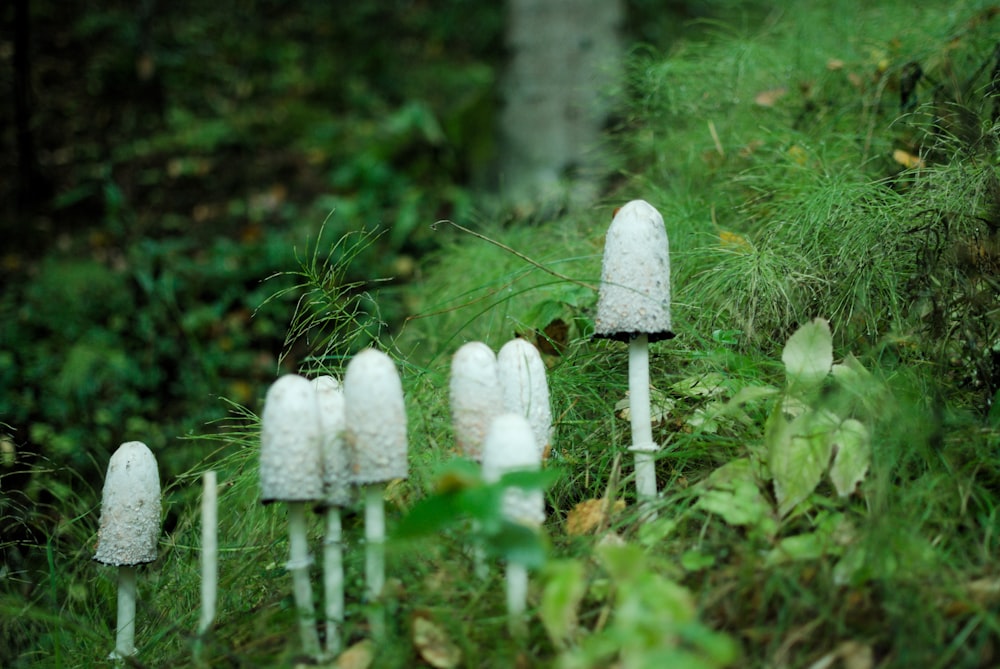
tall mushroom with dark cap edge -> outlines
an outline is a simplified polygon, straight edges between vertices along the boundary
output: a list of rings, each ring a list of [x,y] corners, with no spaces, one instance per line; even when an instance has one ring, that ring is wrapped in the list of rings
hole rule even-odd
[[[632,438],[631,450],[635,452],[636,486],[640,503],[654,499],[657,492],[653,455],[659,448],[652,440],[648,343],[673,337],[670,308],[670,267],[668,239],[662,216],[653,206],[642,200],[632,200],[617,211],[606,236],[594,337],[626,341],[629,345],[629,401]]]
[[[370,617],[373,636],[383,635],[383,619],[378,604],[384,588],[385,576],[384,550],[385,528],[383,489],[386,481],[408,477],[407,419],[401,381],[394,362],[386,354],[374,349],[367,349],[354,356],[346,368],[344,382],[345,441],[353,468],[353,483],[364,486],[366,553],[366,579],[369,599],[375,604]]]
[[[122,443],[111,457],[103,490],[97,550],[94,559],[99,562],[119,567],[116,648],[109,657],[117,660],[135,654],[134,636],[135,626],[136,565],[154,561],[157,556],[157,545],[161,529],[161,507],[159,475],[155,457],[145,444],[137,441]]]
[[[275,381],[266,394],[262,418],[260,473],[263,504],[281,500],[288,504],[290,557],[286,567],[291,574],[303,648],[312,657],[319,655],[319,640],[315,624],[309,570],[311,559],[309,555],[306,535],[305,504],[323,499],[321,435],[316,394],[312,383],[302,376],[287,374]]]

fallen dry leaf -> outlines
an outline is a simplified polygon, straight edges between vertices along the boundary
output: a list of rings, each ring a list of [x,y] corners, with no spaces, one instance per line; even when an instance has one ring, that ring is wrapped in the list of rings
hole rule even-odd
[[[368,640],[363,640],[351,646],[340,655],[337,660],[335,666],[338,669],[368,669],[372,664],[374,656],[374,649],[372,641]]]
[[[924,166],[924,162],[920,157],[903,150],[898,149],[893,151],[892,157],[895,162],[907,168],[921,168]]]
[[[733,247],[739,249],[747,249],[751,248],[750,243],[742,236],[738,234],[726,231],[719,231],[719,239],[722,245],[728,247]]]
[[[754,98],[754,102],[759,106],[766,107],[773,107],[777,101],[787,93],[787,87],[780,87],[778,88],[772,89],[759,92]]]
[[[436,669],[452,669],[460,664],[462,657],[461,650],[449,637],[442,627],[433,621],[426,612],[416,612],[412,620],[412,637],[414,645],[425,662]]]
[[[593,532],[606,523],[607,519],[605,512],[606,500],[602,498],[585,500],[574,506],[567,516],[566,525],[566,534],[573,536],[579,536]],[[620,513],[625,507],[625,500],[616,500],[611,509],[611,514]]]

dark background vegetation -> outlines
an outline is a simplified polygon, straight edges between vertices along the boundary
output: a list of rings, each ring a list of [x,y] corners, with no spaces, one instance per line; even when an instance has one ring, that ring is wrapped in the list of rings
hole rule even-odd
[[[379,301],[358,301],[364,336],[351,340],[354,348],[393,331],[409,312],[400,291],[440,244],[430,225],[440,218],[530,226],[531,214],[490,209],[499,81],[505,59],[503,4],[454,0],[339,3],[241,2],[62,2],[15,0],[0,6],[0,469],[0,579],[26,601],[45,600],[54,554],[90,557],[71,521],[96,515],[107,458],[123,440],[142,439],[157,453],[168,496],[184,494],[170,482],[210,455],[212,441],[194,438],[222,429],[236,404],[254,411],[276,375],[299,368],[313,349],[307,333],[288,341],[301,278],[291,275],[313,248],[328,248],[345,234],[376,232],[342,279],[354,292],[379,287]],[[781,104],[755,105],[749,113],[780,115],[788,128],[719,158],[710,147],[685,176],[662,160],[664,144],[645,140],[706,125],[702,115],[673,109],[669,90],[644,91],[634,72],[631,93],[671,128],[642,127],[625,108],[609,125],[624,130],[625,148],[662,192],[687,178],[712,182],[728,208],[719,212],[723,224],[761,245],[788,232],[774,222],[808,220],[817,191],[810,170],[795,170],[804,137],[818,128],[832,137],[858,133],[856,119],[870,113],[877,156],[847,178],[862,191],[899,194],[899,209],[881,215],[904,221],[918,266],[895,315],[921,325],[896,337],[862,336],[885,312],[860,313],[839,332],[889,368],[934,369],[935,378],[973,413],[975,430],[1000,423],[987,415],[1000,378],[996,300],[1000,190],[995,174],[996,116],[997,53],[991,56],[994,7],[970,17],[951,44],[907,52],[889,33],[880,39],[891,65],[887,72],[876,59],[844,64],[861,78],[858,84],[820,63],[815,85],[787,91]],[[625,28],[627,46],[657,54],[713,24],[690,21],[721,16],[739,28],[758,24],[772,3],[631,1]],[[940,113],[924,128],[893,122],[906,110],[904,62],[918,58],[934,78],[921,84],[921,104],[938,99]],[[896,146],[923,157],[938,170],[917,183],[890,157]],[[944,399],[932,398],[924,439],[935,455],[944,444]],[[880,205],[837,199],[830,211],[855,217],[879,214]],[[790,331],[782,313],[766,322],[764,345],[783,341]],[[0,664],[17,657],[18,643],[0,621]],[[792,175],[783,193],[765,190],[779,180],[752,182],[766,168]],[[942,119],[954,125],[939,143],[932,136]],[[732,293],[723,282],[714,292],[723,308]],[[734,608],[757,606],[752,597],[736,597]],[[970,186],[982,200],[963,210]],[[839,256],[820,272],[845,271]],[[721,90],[719,109],[736,104]],[[714,86],[708,78],[689,78],[696,86]],[[865,258],[878,280],[878,259]],[[824,210],[813,218],[839,222]],[[745,166],[750,179],[731,179]],[[807,601],[793,593],[781,603]]]
[[[302,351],[282,356],[296,293],[287,275],[322,231],[325,245],[352,231],[381,231],[353,266],[360,287],[381,276],[404,282],[420,269],[420,257],[435,245],[429,224],[444,216],[464,220],[475,213],[474,196],[488,187],[493,156],[498,77],[504,63],[503,3],[469,3],[456,0],[341,3],[240,2],[205,3],[121,2],[73,3],[15,0],[0,7],[0,129],[0,416],[3,450],[0,543],[4,572],[28,595],[39,582],[29,569],[61,520],[57,500],[70,493],[97,501],[105,462],[120,442],[140,438],[158,452],[167,482],[206,455],[204,445],[182,437],[206,433],[231,408],[225,399],[255,408],[268,382],[301,363]],[[689,19],[735,3],[662,3],[636,0],[629,10],[628,40],[664,44]],[[402,307],[388,298],[368,317],[373,337],[402,317]],[[265,304],[270,295],[292,288],[282,299]]]

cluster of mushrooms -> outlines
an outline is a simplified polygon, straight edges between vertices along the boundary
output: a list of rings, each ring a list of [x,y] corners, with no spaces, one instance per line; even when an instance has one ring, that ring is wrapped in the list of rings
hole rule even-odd
[[[292,578],[303,650],[313,657],[337,655],[344,612],[344,586],[340,511],[360,491],[365,505],[366,597],[377,605],[385,585],[385,551],[384,484],[408,476],[407,422],[402,386],[395,363],[383,352],[369,348],[351,358],[341,382],[328,375],[309,380],[293,373],[280,377],[268,388],[262,416],[260,462],[261,502],[286,502],[289,522],[289,560],[286,567]],[[670,313],[670,266],[666,230],[659,212],[643,200],[634,200],[617,210],[606,238],[594,336],[628,341],[630,416],[638,498],[648,518],[657,490],[653,455],[659,448],[652,439],[647,343],[672,337]],[[495,483],[507,472],[540,469],[552,442],[553,424],[545,366],[537,349],[523,338],[509,340],[496,354],[484,342],[466,342],[452,357],[449,391],[455,442],[462,455],[481,464],[484,480]],[[123,443],[111,458],[103,492],[96,560],[119,568],[117,639],[113,659],[135,655],[135,566],[155,560],[161,517],[159,478],[154,454],[141,442]],[[305,507],[319,504],[326,516],[323,558],[326,634],[323,654],[314,618]],[[537,529],[545,519],[542,492],[510,488],[504,493],[503,512],[509,520]],[[520,565],[507,564],[507,602],[514,629],[524,612],[528,575]],[[214,568],[206,570],[203,599],[211,598],[214,612]],[[376,605],[369,620],[373,635],[380,635],[384,623]],[[214,513],[206,476],[205,525]],[[215,543],[214,534],[204,533],[203,549]],[[210,624],[212,614],[203,613],[202,628]],[[216,494],[212,477],[211,498]]]

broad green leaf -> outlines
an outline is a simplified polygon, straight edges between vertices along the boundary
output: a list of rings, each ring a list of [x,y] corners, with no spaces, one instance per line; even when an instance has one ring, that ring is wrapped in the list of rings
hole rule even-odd
[[[729,488],[723,489],[710,489],[702,492],[697,503],[696,507],[717,515],[731,525],[761,526],[770,516],[770,507],[755,483],[748,481],[733,482]]]
[[[831,441],[836,453],[829,472],[830,479],[841,498],[850,495],[865,477],[870,464],[871,454],[869,433],[865,425],[854,419],[847,419],[831,435]]]
[[[832,337],[828,322],[823,319],[818,318],[800,327],[786,342],[782,355],[782,361],[785,366],[788,389],[796,391],[806,391],[819,385],[830,372],[833,364]]]
[[[577,626],[577,613],[580,602],[586,592],[585,570],[583,564],[577,560],[554,560],[545,566],[546,578],[541,597],[539,615],[550,639],[557,648],[563,648],[571,641]]]
[[[748,458],[740,458],[724,465],[711,474],[705,482],[695,507],[717,515],[730,525],[755,527],[771,535],[778,528],[770,504],[759,489],[753,465]]]
[[[788,427],[769,441],[768,463],[773,479],[779,515],[783,517],[811,494],[820,481],[830,461],[832,446],[830,435],[836,424],[836,417],[827,412],[809,411],[796,418]]]
[[[695,549],[691,549],[683,553],[680,559],[681,566],[687,572],[699,571],[715,565],[715,556]]]
[[[726,378],[723,374],[716,372],[709,372],[685,378],[675,383],[670,386],[671,391],[676,394],[685,397],[700,397],[716,395],[724,391]]]

